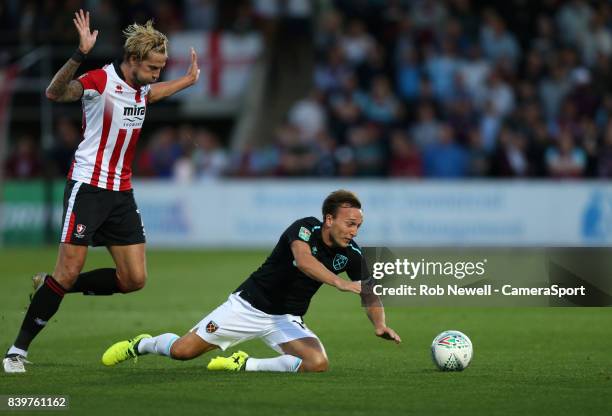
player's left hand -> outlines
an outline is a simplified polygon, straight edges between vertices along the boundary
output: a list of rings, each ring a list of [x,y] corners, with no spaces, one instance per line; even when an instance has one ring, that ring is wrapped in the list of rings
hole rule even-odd
[[[191,48],[191,63],[186,75],[190,78],[191,82],[192,85],[196,83],[198,81],[200,73],[200,70],[198,66],[197,55],[194,48],[192,46]]]
[[[399,335],[392,329],[388,327],[384,327],[376,328],[375,330],[376,336],[380,337],[387,340],[391,340],[395,342],[397,344],[401,343],[401,339]]]

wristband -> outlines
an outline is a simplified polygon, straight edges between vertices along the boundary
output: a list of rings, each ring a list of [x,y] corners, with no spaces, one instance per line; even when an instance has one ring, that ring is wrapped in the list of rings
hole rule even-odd
[[[71,59],[79,63],[81,63],[86,59],[87,55],[84,53],[80,51],[81,50],[77,48],[71,57]]]

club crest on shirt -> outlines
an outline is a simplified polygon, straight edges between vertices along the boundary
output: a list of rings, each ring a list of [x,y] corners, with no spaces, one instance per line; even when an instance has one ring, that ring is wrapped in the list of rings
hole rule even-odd
[[[213,321],[210,321],[206,326],[206,332],[209,333],[213,333],[219,328],[217,324]]]
[[[309,241],[311,235],[311,231],[304,227],[301,227],[298,234],[298,237],[304,241]]]
[[[333,260],[333,266],[335,270],[339,270],[343,269],[346,265],[348,261],[347,257],[341,254],[336,254]]]

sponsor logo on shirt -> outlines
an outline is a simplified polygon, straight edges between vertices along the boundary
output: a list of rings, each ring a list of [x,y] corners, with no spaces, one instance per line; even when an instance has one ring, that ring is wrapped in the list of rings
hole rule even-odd
[[[144,116],[146,111],[146,107],[144,106],[127,106],[129,107],[124,107],[123,112],[124,117],[133,117],[137,119],[142,119]]]

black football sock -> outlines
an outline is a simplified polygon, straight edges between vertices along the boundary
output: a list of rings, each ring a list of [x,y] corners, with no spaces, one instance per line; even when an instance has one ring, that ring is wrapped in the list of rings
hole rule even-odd
[[[14,345],[15,347],[26,351],[32,341],[45,326],[58,309],[61,302],[66,291],[53,277],[48,275],[45,280],[44,284],[37,290],[33,297]]]
[[[79,275],[73,286],[69,291],[70,293],[81,292],[85,295],[89,295],[104,296],[122,292],[118,282],[116,269],[112,268],[102,268],[79,274]]]

